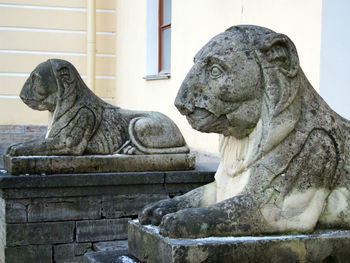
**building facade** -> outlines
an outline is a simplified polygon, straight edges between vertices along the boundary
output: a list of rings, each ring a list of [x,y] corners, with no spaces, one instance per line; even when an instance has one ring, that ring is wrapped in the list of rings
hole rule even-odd
[[[254,24],[266,27],[289,36],[295,44],[299,53],[301,66],[314,87],[322,92],[324,79],[320,78],[321,60],[327,61],[329,53],[321,51],[321,47],[326,49],[329,41],[323,30],[336,18],[337,9],[331,14],[331,6],[342,5],[346,0],[329,1],[313,0],[308,1],[300,0],[219,0],[120,0],[114,1],[98,0],[96,10],[96,33],[97,43],[95,92],[107,102],[124,108],[144,110],[153,110],[163,112],[176,122],[191,147],[205,151],[217,152],[218,138],[217,134],[203,134],[192,129],[183,116],[178,112],[173,103],[178,90],[193,62],[193,58],[197,51],[215,35],[234,25],[243,24]],[[47,124],[47,113],[33,111],[23,104],[17,96],[25,80],[37,64],[53,57],[69,60],[75,65],[82,76],[86,80],[87,46],[87,4],[85,0],[68,1],[62,0],[45,1],[41,0],[0,0],[0,125],[35,124]],[[325,78],[330,77],[326,68],[323,73]],[[346,11],[339,15],[346,16]]]

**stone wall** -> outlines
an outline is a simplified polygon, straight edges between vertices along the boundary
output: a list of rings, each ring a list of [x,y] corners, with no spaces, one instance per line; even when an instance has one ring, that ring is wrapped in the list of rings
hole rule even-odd
[[[5,252],[4,254],[6,243],[6,227],[5,216],[1,216],[4,215],[5,215],[5,200],[0,198],[0,263],[4,263],[5,259]]]
[[[204,166],[199,164],[196,170],[190,171],[158,172],[138,172],[120,173],[52,175],[46,176],[40,175],[20,176],[4,175],[0,176],[0,210],[2,203],[6,213],[0,213],[0,232],[6,228],[6,235],[0,235],[0,263],[4,250],[3,246],[6,241],[5,253],[6,263],[32,263],[50,263],[87,262],[84,254],[92,250],[101,242],[127,239],[127,223],[129,219],[136,218],[142,207],[148,203],[182,194],[190,190],[213,180],[216,165]]]
[[[45,136],[47,129],[47,125],[0,125],[0,156],[5,153],[8,147],[13,144],[34,140]],[[3,160],[4,159],[0,158],[0,168],[4,167],[3,166]]]

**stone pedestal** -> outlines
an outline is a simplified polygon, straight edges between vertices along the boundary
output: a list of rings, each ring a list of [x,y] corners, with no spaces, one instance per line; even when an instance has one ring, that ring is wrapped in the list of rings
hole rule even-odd
[[[49,263],[88,262],[84,254],[93,251],[100,247],[98,243],[116,240],[127,240],[127,220],[134,219],[145,205],[152,202],[182,194],[202,185],[213,181],[217,165],[198,164],[195,170],[183,171],[101,173],[38,175],[0,175],[0,263]]]
[[[129,254],[137,258],[142,262],[151,262],[155,263],[159,262],[176,263],[184,262],[191,263],[213,262],[232,263],[249,263],[253,262],[286,263],[304,262],[323,263],[342,263],[350,261],[350,231],[320,231],[316,233],[305,235],[264,236],[258,237],[214,237],[195,239],[175,239],[165,238],[158,233],[158,228],[150,225],[143,226],[139,224],[137,220],[129,221],[128,232]]]
[[[81,173],[124,172],[143,171],[160,171],[183,170],[190,170],[195,168],[195,156],[190,153],[188,154],[178,154],[126,155],[122,154],[106,155],[60,156],[14,156],[4,155],[4,167],[7,172],[12,175],[23,174],[37,174],[46,173],[44,174]]]

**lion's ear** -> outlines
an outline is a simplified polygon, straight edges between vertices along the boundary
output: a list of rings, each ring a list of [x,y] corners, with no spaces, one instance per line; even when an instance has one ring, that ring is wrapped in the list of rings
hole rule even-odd
[[[260,48],[261,53],[262,51],[263,60],[267,61],[272,64],[280,68],[281,71],[290,77],[294,77],[297,73],[299,68],[299,61],[296,49],[294,45],[290,39],[286,36],[282,34],[268,34],[264,40],[263,44]]]
[[[64,99],[71,95],[72,91],[73,93],[75,89],[74,85],[75,86],[74,76],[71,76],[71,72],[69,68],[65,66],[58,69],[58,73],[59,79],[63,88],[59,89],[59,94],[60,98]]]

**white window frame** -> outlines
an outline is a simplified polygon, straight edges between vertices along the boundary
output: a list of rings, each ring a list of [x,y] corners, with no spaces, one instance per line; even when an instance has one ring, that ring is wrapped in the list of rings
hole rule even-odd
[[[159,26],[159,0],[147,0],[147,35],[146,46],[147,44],[146,51],[146,75],[143,79],[149,80],[166,79],[170,78],[170,72],[159,72],[159,34],[158,30]]]

